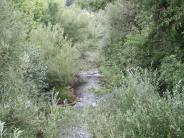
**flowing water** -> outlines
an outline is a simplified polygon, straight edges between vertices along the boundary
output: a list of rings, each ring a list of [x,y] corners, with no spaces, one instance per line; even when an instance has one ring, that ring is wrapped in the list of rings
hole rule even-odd
[[[94,71],[82,72],[79,74],[79,78],[83,81],[84,81],[84,83],[80,85],[76,88],[76,94],[78,98],[79,96],[80,102],[77,103],[74,107],[80,110],[86,109],[84,108],[90,105],[95,106],[96,106],[96,102],[97,98],[95,94],[94,93],[95,90],[99,89],[100,85],[99,87],[99,80],[101,76],[99,72],[97,71],[99,70],[92,70]]]
[[[98,70],[93,70],[89,71],[84,71],[79,73],[79,80],[83,82],[84,83],[80,83],[75,89],[75,93],[78,98],[79,98],[79,102],[74,105],[74,109],[75,108],[81,111],[81,112],[85,110],[88,106],[93,106],[93,107],[97,106],[97,96],[96,96],[94,91],[95,91],[100,88],[100,84],[99,84],[101,76],[101,75]],[[92,136],[89,132],[85,126],[85,124],[84,124],[79,127],[72,126],[68,128],[65,129],[63,134],[63,138],[92,138]]]

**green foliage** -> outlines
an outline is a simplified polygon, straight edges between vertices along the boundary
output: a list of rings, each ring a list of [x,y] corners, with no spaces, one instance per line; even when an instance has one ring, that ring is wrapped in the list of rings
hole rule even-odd
[[[55,1],[47,1],[47,7],[45,13],[45,14],[42,19],[42,22],[47,25],[48,25],[49,22],[52,22],[54,24],[56,19],[55,18],[56,13],[57,15],[58,9],[58,3]]]
[[[48,117],[47,115],[48,119],[44,127],[45,135],[41,137],[51,138],[55,138],[58,137],[58,133],[59,134],[61,130],[60,131],[59,126],[58,122],[59,123],[61,119],[61,114],[63,113],[63,109],[61,109],[58,105],[58,93],[56,93],[54,94],[53,92],[51,102],[49,105],[49,109],[50,111]],[[36,136],[39,137],[39,136],[40,135]]]
[[[40,49],[41,53],[41,56],[44,62],[47,66],[48,67],[47,76],[47,80],[51,86],[58,86],[65,85],[69,84],[72,80],[78,69],[77,67],[80,54],[76,48],[71,46],[71,42],[67,40],[64,36],[63,31],[59,25],[54,25],[56,26],[40,27],[32,32],[32,42],[36,44]]]
[[[71,103],[76,100],[76,98],[74,94],[73,93],[73,89],[69,87],[63,87],[65,88],[61,87],[60,88],[56,88],[56,90],[54,91],[58,92],[58,96],[57,94],[59,101],[60,105],[62,103],[63,105],[63,101],[67,100],[68,103]]]
[[[56,82],[56,86],[61,85],[65,85],[72,81],[74,77],[78,70],[77,66],[79,62],[78,63],[79,57],[79,53],[76,49],[71,47],[71,46],[68,47],[64,46],[59,50],[57,55],[53,57],[48,57],[48,61],[46,61],[48,66],[48,77],[52,80],[48,80],[51,81],[51,84],[55,84]],[[48,51],[51,52],[53,51]]]
[[[74,42],[81,41],[86,37],[85,35],[87,31],[86,29],[89,29],[87,28],[88,24],[88,18],[85,14],[84,16],[80,11],[67,10],[69,11],[65,11],[60,15],[61,16],[56,19],[58,19],[58,23],[61,23],[61,25],[65,30],[65,36],[66,36]]]
[[[44,0],[30,0],[32,1],[28,0],[12,0],[15,6],[16,7],[21,11],[27,15],[33,17],[33,19],[37,21],[41,21],[42,19],[45,15],[47,4],[46,6],[46,1]]]
[[[109,19],[105,22],[109,23],[107,25],[110,32],[109,31],[110,38],[109,38],[111,43],[113,43],[123,39],[124,37],[132,31],[133,31],[134,19],[135,19],[137,10],[135,6],[131,1],[127,1],[121,0],[122,1],[118,1],[113,4],[110,4],[105,10],[107,15],[107,19]]]
[[[107,36],[105,39],[107,42],[105,51],[107,59],[111,61],[113,65],[117,66],[118,67],[123,71],[128,66],[133,66],[138,63],[135,62],[139,60],[138,57],[142,55],[138,53],[138,52],[142,44],[145,40],[143,39],[146,39],[146,31],[142,32],[142,33],[135,27],[136,21],[136,14],[137,10],[134,4],[131,3],[131,1],[127,1],[121,0],[123,1],[118,1],[113,4],[110,4],[106,9],[106,13],[107,19],[106,24],[107,32]]]
[[[70,9],[71,8],[67,8],[62,4],[64,3],[59,3],[58,11],[56,15],[55,16],[56,20],[55,23],[58,23],[60,26],[64,28],[64,35],[74,43],[79,42],[85,41],[84,40],[87,36],[88,38],[88,30],[89,20],[90,22],[89,16],[80,10],[79,8],[73,7]]]
[[[4,0],[0,2],[0,42],[0,64],[1,68],[0,71],[4,72],[5,71],[7,70],[8,66],[15,66],[18,59],[18,55],[21,53],[22,47],[21,43],[24,38],[25,38],[24,29],[24,24],[21,23],[18,19],[21,17],[19,13],[18,12],[14,12],[13,14],[12,8],[8,5],[10,4]]]
[[[106,57],[105,65],[100,68],[104,76],[103,81],[105,85],[105,90],[108,94],[93,111],[86,112],[89,116],[88,123],[95,137],[158,137],[184,137],[183,114],[183,106],[184,48],[183,49],[184,41],[184,2],[181,0],[93,0],[86,1],[80,0],[77,3],[83,8],[87,8],[86,11],[81,9],[75,5],[68,7],[65,5],[65,1],[53,0],[55,1],[35,0],[1,0],[0,3],[0,112],[0,136],[3,137],[58,137],[58,121],[60,120],[62,111],[57,105],[59,96],[61,102],[67,98],[71,103],[75,98],[72,91],[68,86],[73,80],[80,67],[83,68],[89,64],[93,67],[99,65],[103,59],[97,59],[103,57],[102,51]],[[151,73],[141,70],[130,70],[136,67],[148,68],[152,71],[158,70],[158,74]],[[51,87],[56,89],[50,103],[47,102],[49,98]],[[65,121],[73,121],[69,115]],[[90,63],[85,65],[86,61]]]
[[[109,5],[105,8],[106,19],[104,23],[106,30],[106,37],[104,38],[106,43],[105,51],[107,68],[101,70],[105,76],[106,91],[111,92],[99,105],[97,109],[93,109],[87,113],[91,117],[87,121],[92,131],[96,137],[146,137],[172,137],[172,138],[184,136],[183,131],[183,111],[183,67],[183,17],[184,14],[183,9],[184,4],[183,1],[171,0],[172,1],[162,0],[143,0],[129,1],[121,0]],[[152,71],[157,70],[158,74],[154,76],[138,72],[126,72],[127,69],[131,69],[137,67],[148,68]],[[151,79],[158,78],[158,81],[153,80]],[[120,77],[123,73],[126,76]]]
[[[92,108],[92,113],[89,109],[88,115],[90,115],[88,122],[91,127],[91,131],[93,132],[95,137],[113,137],[111,138],[119,137],[117,138],[123,137],[127,138],[132,137],[149,137],[153,138],[158,137],[183,137],[183,113],[182,109],[184,108],[183,102],[183,94],[180,94],[176,88],[173,92],[175,96],[171,98],[168,94],[161,98],[156,90],[158,82],[154,79],[156,76],[145,71],[132,70],[128,72],[127,76],[122,86],[114,89],[112,93],[106,96],[96,109]],[[168,97],[166,101],[165,96]],[[151,75],[152,79],[149,79]]]
[[[107,4],[116,1],[114,0],[78,0],[77,3],[78,4],[83,8],[89,8],[95,11],[102,9],[104,9],[107,5]]]
[[[36,84],[38,92],[39,91],[43,91],[44,88],[47,88],[46,77],[47,71],[48,73],[48,68],[44,62],[41,57],[41,52],[39,48],[34,48],[36,47],[31,46],[31,43],[26,49],[23,56],[21,58],[21,68],[24,69],[24,74],[27,79],[34,82]]]
[[[51,108],[48,108],[48,104],[46,101],[46,97],[40,94],[46,86],[45,82],[47,69],[46,65],[41,58],[40,50],[28,41],[27,30],[27,24],[25,24],[25,16],[15,9],[10,1],[2,0],[0,3],[0,67],[1,65],[0,72],[0,120],[5,123],[3,129],[1,125],[1,138],[3,130],[3,137],[32,137],[36,137],[37,134],[49,136],[52,133],[48,131],[51,123],[48,125],[49,120],[48,116],[52,115],[51,114]]]
[[[111,91],[114,87],[118,87],[121,86],[122,82],[122,80],[125,78],[119,74],[122,74],[122,71],[118,68],[120,67],[114,66],[116,65],[111,66],[107,64],[105,65],[104,65],[100,67],[100,71],[101,71],[103,75],[103,80],[102,78],[104,85],[105,83],[105,88],[111,92]]]
[[[177,60],[177,58],[173,55],[172,55],[168,57],[165,57],[162,61],[161,65],[160,70],[161,73],[160,78],[163,79],[166,85],[165,87],[167,87],[164,89],[173,89],[173,87],[174,87],[179,83],[182,87],[183,85],[183,81],[184,73],[183,71],[184,67],[183,63],[180,62],[182,61]]]
[[[167,80],[162,80],[164,83],[166,89],[170,89],[174,86],[172,85],[177,83],[176,80],[179,81],[179,78],[175,80],[170,79],[170,81],[168,81],[167,77],[162,74],[166,74],[164,70],[168,65],[164,63],[164,59],[173,55],[177,57],[175,61],[176,63],[183,64],[183,49],[182,45],[184,44],[183,37],[183,26],[182,28],[184,14],[183,9],[184,3],[181,1],[172,1],[158,0],[156,1],[152,0],[144,1],[146,0],[128,1],[121,0],[109,5],[106,9],[107,22],[108,22],[106,26],[107,30],[107,36],[106,41],[107,43],[105,52],[108,60],[111,60],[112,64],[118,67],[123,71],[129,68],[139,66],[145,68],[150,68],[154,70],[156,69],[160,70],[160,74]],[[180,72],[182,74],[180,67],[178,67],[176,72]],[[159,85],[163,88],[162,84]],[[173,74],[177,76],[177,74]]]
[[[104,34],[103,35],[104,30],[101,24],[102,23],[97,22],[96,16],[94,14],[87,11],[81,10],[79,7],[75,6],[75,5],[69,8],[65,6],[65,2],[63,1],[52,1],[54,2],[50,2],[49,4],[48,13],[50,20],[51,24],[53,25],[57,24],[61,26],[64,30],[64,37],[68,40],[72,42],[72,46],[75,46],[80,52],[80,53],[84,55],[87,50],[90,50],[95,48],[100,47],[101,44],[99,44],[100,41]]]
[[[19,129],[17,129],[15,128],[11,137],[14,138],[19,138],[21,135],[23,131],[22,131]],[[5,123],[0,121],[0,137],[3,138],[3,135],[5,134],[3,134],[5,130],[4,131],[4,127]]]
[[[29,94],[24,94],[28,92],[26,88],[24,89],[26,90],[18,91],[19,90],[13,91],[7,90],[8,88],[5,89],[5,91],[10,93],[11,91],[11,95],[1,95],[2,99],[1,102],[0,111],[1,115],[0,119],[4,121],[5,123],[4,131],[3,136],[6,137],[12,136],[11,135],[14,128],[18,128],[23,131],[21,135],[21,136],[26,137],[34,138],[37,135],[45,136],[48,137],[52,135],[54,130],[55,131],[58,129],[54,128],[51,129],[55,129],[52,131],[49,129],[54,125],[56,125],[56,123],[59,119],[60,116],[58,114],[60,113],[52,113],[52,110],[56,110],[57,107],[57,112],[60,112],[58,108],[59,107],[51,106],[49,107],[44,101],[44,99],[35,97],[34,98],[30,98]],[[26,86],[23,86],[21,84],[20,88],[17,86],[12,87],[11,89],[21,89]],[[14,136],[17,133],[13,132]],[[11,98],[13,97],[14,99]]]

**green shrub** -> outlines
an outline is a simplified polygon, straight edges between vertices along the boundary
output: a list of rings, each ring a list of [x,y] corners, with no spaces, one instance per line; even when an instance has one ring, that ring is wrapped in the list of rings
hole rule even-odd
[[[0,13],[1,11],[0,18],[0,65],[1,67],[0,71],[5,73],[9,65],[10,66],[15,66],[18,61],[19,54],[23,51],[23,45],[22,41],[24,40],[25,36],[25,32],[23,31],[25,27],[25,26],[22,22],[18,20],[21,16],[17,11],[13,12],[12,8],[9,3],[3,0],[0,3]]]
[[[88,27],[90,19],[88,15],[79,9],[79,8],[74,7],[70,8],[72,9],[64,7],[61,3],[58,10],[58,13],[56,15],[56,23],[57,23],[62,27],[64,28],[64,35],[74,43],[79,42],[81,42],[88,37]]]
[[[46,81],[46,75],[48,68],[41,58],[40,52],[41,52],[39,48],[36,48],[29,43],[28,42],[28,47],[25,49],[24,54],[19,58],[21,59],[20,62],[21,65],[20,66],[23,71],[24,69],[23,73],[26,79],[33,82],[35,84],[38,91],[43,91],[43,89],[48,87]]]
[[[35,138],[37,134],[41,133],[41,135],[52,133],[48,131],[49,126],[48,123],[50,121],[47,117],[51,115],[51,108],[48,108],[48,103],[46,102],[46,98],[42,95],[39,94],[45,86],[45,76],[46,70],[45,66],[41,60],[40,51],[36,48],[32,44],[28,42],[28,38],[26,32],[27,28],[25,22],[25,17],[20,12],[13,8],[11,1],[1,0],[0,3],[0,67],[1,65],[0,72],[0,120],[5,123],[3,129],[3,137],[20,137],[24,137]],[[1,136],[2,134],[2,125],[1,127]]]
[[[23,131],[22,131],[19,129],[17,129],[15,128],[11,137],[14,138],[19,138],[21,135]],[[5,129],[4,131],[4,128],[5,122],[1,122],[0,120],[0,134],[1,138],[3,137]]]
[[[16,8],[17,8],[22,12],[29,16],[30,16],[36,21],[41,21],[42,19],[45,15],[47,5],[45,1],[43,0],[34,0],[30,1],[28,0],[12,0]]]
[[[67,102],[66,104],[74,102],[76,99],[76,97],[73,92],[72,88],[68,87],[63,87],[65,88],[61,87],[60,88],[56,88],[56,90],[54,91],[58,92],[58,96],[57,94],[58,97],[57,97],[59,100],[59,104],[65,104],[64,101],[68,101]]]
[[[74,76],[78,70],[78,60],[80,55],[77,49],[76,48],[71,46],[71,42],[67,40],[64,38],[63,29],[58,25],[56,25],[52,27],[51,26],[45,27],[40,27],[32,32],[32,42],[36,44],[40,49],[42,58],[44,63],[46,64],[48,68],[47,75],[47,80],[51,86],[62,86],[66,85],[70,82],[71,82]],[[44,36],[44,37],[41,36],[45,35]]]
[[[177,60],[176,56],[172,55],[168,57],[166,57],[162,60],[160,70],[159,69],[160,73],[160,77],[162,81],[163,80],[165,83],[165,88],[162,89],[168,89],[170,90],[173,89],[179,82],[182,87],[183,85],[183,81],[184,73],[183,71],[184,67],[183,63],[180,62],[182,61]]]
[[[33,97],[28,94],[32,92],[33,88],[30,89],[27,85],[31,86],[31,83],[28,84],[24,82],[18,82],[22,84],[16,84],[16,86],[12,86],[12,88],[9,86],[3,90],[8,94],[1,95],[2,100],[0,102],[1,103],[0,110],[1,115],[0,120],[1,120],[6,123],[5,124],[3,136],[6,137],[10,137],[12,134],[14,129],[17,128],[23,131],[20,135],[24,137],[34,138],[37,136],[43,136],[47,137],[52,136],[53,132],[57,131],[57,121],[59,120],[60,116],[59,111],[60,113],[59,107],[56,107],[52,105],[49,106],[45,101],[45,98],[41,97]],[[55,111],[53,114],[52,110],[57,110],[57,114]]]
[[[162,77],[161,83],[159,89],[163,91],[167,89],[172,90],[173,86],[181,80],[183,72],[182,73],[183,55],[183,49],[182,45],[184,44],[183,37],[183,28],[181,24],[183,24],[183,18],[184,14],[183,9],[184,4],[183,1],[177,1],[171,0],[172,1],[155,0],[146,0],[128,1],[120,0],[108,5],[105,10],[106,17],[107,17],[106,21],[107,37],[105,38],[106,42],[105,52],[107,59],[111,61],[114,66],[119,67],[123,71],[129,68],[138,66],[144,68],[150,68],[153,70],[159,70]],[[164,60],[168,60],[168,57],[172,57],[174,54],[177,58],[173,60],[172,64],[178,63],[175,69],[171,67],[170,71],[165,69],[169,66]],[[169,72],[174,75],[169,76]],[[180,84],[183,85],[183,83]]]
[[[111,61],[112,63],[113,64],[123,70],[125,69],[128,63],[132,62],[130,58],[134,59],[135,58],[130,56],[135,56],[137,48],[133,46],[125,45],[126,41],[128,42],[129,37],[128,39],[127,35],[130,35],[133,31],[135,35],[139,31],[134,27],[137,9],[135,5],[130,1],[127,1],[121,0],[119,1],[114,2],[114,4],[110,4],[106,7],[105,12],[106,18],[104,23],[106,27],[106,36],[104,42],[105,40],[105,52],[107,59]]]
[[[100,71],[102,72],[103,76],[102,81],[105,85],[105,89],[109,89],[109,92],[111,92],[111,91],[114,87],[118,87],[122,85],[122,81],[124,77],[121,75],[119,75],[123,73],[122,72],[119,68],[119,67],[114,66],[116,65],[110,66],[106,63],[108,65],[104,65],[100,67]]]
[[[103,32],[104,29],[101,23],[97,21],[95,14],[87,11],[82,10],[76,6],[75,5],[71,7],[70,8],[66,7],[64,2],[54,1],[56,2],[50,2],[50,5],[54,5],[52,6],[56,8],[53,8],[51,24],[59,24],[64,30],[64,35],[67,39],[71,41],[73,46],[74,46],[83,54],[88,50],[90,50],[99,46],[99,42],[103,36],[104,33]]]
[[[0,103],[1,103],[0,109],[1,115],[0,120],[1,120],[7,124],[5,126],[6,134],[4,135],[9,136],[9,135],[14,128],[20,128],[20,129],[25,131],[25,135],[29,136],[34,135],[39,127],[41,120],[39,122],[40,107],[42,106],[40,101],[39,100],[41,100],[41,98],[35,98],[34,100],[29,97],[34,97],[34,95],[37,91],[35,88],[35,84],[29,81],[26,81],[24,76],[22,70],[17,70],[15,71],[12,69],[7,72],[8,75],[6,81],[4,81],[1,85],[0,89],[1,95]],[[37,102],[39,101],[39,105],[38,107]]]
[[[69,8],[65,5],[65,1],[60,1],[56,0],[48,3],[47,13],[49,17],[48,21],[49,22],[53,25],[58,24],[64,29],[64,35],[66,38],[74,43],[83,41],[87,36],[86,35],[88,31],[88,25],[90,20],[89,16],[85,13],[81,9],[74,6],[73,6]]]
[[[88,122],[92,132],[93,132],[95,137],[107,137],[118,138],[125,137],[123,138],[138,137],[153,137],[151,138],[160,137],[172,137],[170,138],[180,137],[182,138],[184,136],[183,129],[184,129],[183,122],[183,111],[184,106],[182,100],[183,102],[183,94],[179,94],[177,89],[173,90],[174,95],[172,98],[168,95],[164,95],[168,98],[161,98],[156,90],[158,82],[149,78],[150,74],[146,71],[133,71],[129,72],[124,84],[119,88],[114,88],[113,92],[105,97],[98,105],[96,109],[93,108],[91,113],[90,111],[86,114],[90,115]],[[153,79],[155,75],[151,75]]]
[[[108,5],[108,6],[105,10],[106,14],[108,21],[107,19],[108,26],[110,30],[109,34],[112,42],[116,42],[123,39],[124,37],[132,31],[134,30],[133,26],[134,24],[134,20],[136,16],[137,8],[136,10],[136,5],[129,1],[121,0],[119,1],[118,1],[113,4]]]
[[[76,3],[78,4],[83,8],[91,9],[95,11],[102,9],[104,9],[107,5],[107,4],[116,1],[114,0],[78,0]]]

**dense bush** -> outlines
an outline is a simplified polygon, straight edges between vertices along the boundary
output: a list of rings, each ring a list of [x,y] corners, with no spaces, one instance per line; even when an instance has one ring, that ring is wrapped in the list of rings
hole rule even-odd
[[[89,17],[83,13],[82,13],[80,9],[75,8],[71,9],[68,9],[64,8],[64,11],[60,6],[59,8],[56,21],[59,24],[64,28],[64,33],[66,37],[69,37],[67,38],[72,40],[71,41],[75,43],[75,42],[79,42],[84,41],[85,38],[88,31]]]
[[[92,113],[89,109],[88,115],[90,115],[88,122],[91,127],[91,131],[93,132],[95,137],[107,137],[118,138],[125,137],[123,138],[138,137],[153,137],[151,138],[160,137],[184,137],[183,131],[184,127],[182,122],[183,122],[183,111],[184,106],[182,100],[183,102],[183,92],[182,94],[178,91],[177,86],[173,92],[174,97],[170,97],[168,94],[164,95],[164,99],[160,97],[157,91],[157,86],[158,82],[153,78],[157,77],[153,74],[150,74],[146,71],[139,71],[129,71],[126,79],[121,87],[114,89],[112,93],[108,95],[101,101],[96,109],[92,108]]]
[[[182,18],[184,14],[183,9],[183,5],[184,5],[182,1],[164,1],[160,0],[156,1],[151,0],[147,1],[141,0],[133,1],[129,1],[121,0],[111,4],[105,9],[107,18],[106,23],[107,32],[107,36],[106,41],[107,43],[105,51],[107,59],[117,66],[123,71],[127,68],[133,67],[140,66],[144,68],[150,68],[154,70],[156,69],[160,70],[161,77],[164,74],[163,69],[166,64],[164,64],[164,59],[173,55],[177,56],[175,61],[182,65],[183,61],[183,53],[182,55],[183,47],[183,28],[182,26],[183,22]],[[171,82],[172,78],[162,79],[160,86],[161,90],[174,88],[174,84],[177,84],[176,79]],[[182,73],[178,67],[176,72]],[[168,79],[171,81],[169,83]]]
[[[8,73],[12,76],[9,76],[10,78],[3,88],[1,88],[1,92],[3,92],[1,95],[1,104],[0,109],[1,115],[0,120],[1,120],[6,123],[5,124],[5,132],[4,136],[9,136],[12,132],[15,127],[24,131],[23,135],[26,136],[30,137],[34,137],[39,130],[41,125],[42,124],[46,121],[44,117],[44,112],[41,112],[41,110],[47,107],[44,102],[40,102],[41,98],[35,98],[34,100],[29,97],[34,95],[30,95],[37,91],[34,88],[35,85],[30,82],[24,82],[23,78],[21,78],[16,74],[12,71]],[[37,101],[38,99],[39,101],[39,105],[38,105]]]
[[[182,112],[183,106],[183,49],[183,8],[184,4],[183,1],[145,0],[128,1],[124,0],[120,0],[108,5],[105,9],[106,18],[103,22],[106,29],[106,36],[104,37],[105,47],[104,51],[106,56],[105,69],[101,69],[105,76],[106,91],[111,92],[99,104],[98,109],[90,109],[93,110],[86,113],[91,117],[87,121],[92,131],[96,137],[154,137],[184,137],[182,124],[183,118]],[[125,71],[138,66],[144,68],[148,68],[150,72],[156,70],[158,71],[157,75],[149,77],[143,73],[136,72],[134,73]],[[151,79],[157,79],[156,82]]]
[[[21,68],[24,69],[24,74],[27,79],[34,82],[37,86],[37,90],[40,91],[44,91],[42,90],[48,87],[48,85],[46,81],[46,75],[48,71],[48,68],[44,62],[41,57],[41,53],[40,49],[30,45],[25,49],[24,55],[21,58]]]
[[[74,4],[67,8],[65,1],[53,0],[54,1],[34,0],[0,0],[0,7],[0,115],[0,137],[53,137],[58,137],[58,122],[63,114],[57,104],[59,96],[61,104],[66,98],[70,103],[76,99],[70,85],[79,69],[99,66],[103,60],[103,66],[100,68],[104,76],[103,78],[104,90],[107,94],[99,103],[95,109],[91,108],[85,112],[88,116],[84,119],[88,124],[95,137],[116,137],[120,138],[139,137],[184,137],[183,114],[183,98],[184,56],[183,51],[184,39],[184,2],[180,0],[91,0],[86,1],[80,0],[76,2],[80,5]],[[146,71],[140,70],[131,70],[137,67],[146,68]],[[73,114],[66,117],[70,123],[75,118],[69,119]],[[51,96],[51,89],[55,89],[52,92],[56,94]],[[149,73],[157,71],[157,74]]]
[[[179,83],[182,87],[183,85],[183,77],[184,73],[183,71],[184,67],[183,63],[176,58],[176,56],[172,55],[168,57],[166,57],[164,58],[161,63],[160,72],[160,78],[163,80],[162,85],[163,88],[161,89],[171,89],[177,85]]]
[[[64,29],[64,37],[68,40],[72,42],[72,46],[76,47],[79,51],[80,51],[81,55],[85,55],[85,52],[88,51],[96,49],[100,47],[102,43],[100,45],[101,38],[103,37],[104,33],[104,29],[101,22],[96,21],[100,19],[97,19],[95,14],[81,9],[75,5],[74,5],[70,7],[65,6],[65,2],[63,0],[62,2],[58,1],[54,1],[49,3],[48,14],[51,16],[48,18],[51,18],[50,21],[52,25],[58,24],[59,25]]]
[[[105,21],[107,33],[106,31],[107,38],[106,36],[106,50],[105,48],[106,58],[107,56],[108,60],[111,60],[114,65],[114,63],[118,66],[122,66],[124,63],[120,60],[125,60],[126,62],[126,58],[122,58],[122,56],[127,52],[124,52],[124,48],[125,50],[127,49],[124,45],[126,37],[131,31],[136,30],[132,27],[134,26],[134,21],[136,14],[136,10],[134,5],[129,1],[117,1],[119,2],[115,2],[115,4],[111,4],[107,7],[105,11],[106,13],[106,21]],[[132,46],[131,48],[128,49],[132,49]]]
[[[107,5],[109,3],[114,1],[116,0],[78,0],[77,3],[78,4],[83,8],[91,9],[92,10],[96,11],[102,9],[104,9]]]
[[[81,11],[82,10],[76,7],[67,8],[65,4],[65,1],[56,1],[58,0],[51,2],[48,3],[48,11],[47,9],[48,15],[48,21],[50,21],[52,25],[59,24],[63,29],[64,27],[64,33],[65,37],[75,43],[76,42],[80,42],[84,40],[86,36],[88,30],[89,18],[85,13]]]
[[[23,32],[25,26],[17,19],[21,17],[20,14],[17,12],[13,13],[13,10],[9,7],[8,3],[3,0],[3,1],[0,2],[0,11],[1,9],[0,20],[1,20],[0,25],[0,64],[1,68],[0,71],[4,72],[7,71],[8,66],[15,66],[18,59],[19,54],[22,52],[23,48],[21,41],[25,38],[24,30]]]
[[[32,31],[32,42],[34,43],[40,48],[41,54],[42,59],[47,66],[47,80],[51,87],[52,86],[60,86],[69,84],[72,80],[75,74],[77,73],[78,69],[77,67],[80,54],[79,54],[78,50],[74,47],[72,47],[71,42],[67,40],[64,36],[63,31],[59,25],[51,26],[51,25],[47,27],[40,27]]]
[[[27,15],[32,17],[34,20],[38,21],[42,21],[44,16],[45,16],[46,12],[47,4],[44,0],[31,0],[33,1],[25,0],[12,0],[15,6],[16,7]]]
[[[46,75],[47,69],[46,65],[41,58],[40,49],[33,44],[28,41],[27,30],[27,25],[25,21],[24,15],[19,11],[12,5],[11,1],[2,0],[0,3],[0,67],[1,65],[0,72],[0,119],[3,124],[1,122],[1,137],[13,137],[18,138],[21,134],[21,137],[37,137],[37,135],[48,137],[52,137],[53,133],[55,133],[57,119],[59,119],[59,113],[57,114],[52,113],[52,110],[55,110],[59,112],[59,108],[54,107],[54,102],[48,109],[48,102],[44,96],[40,94],[46,86]]]

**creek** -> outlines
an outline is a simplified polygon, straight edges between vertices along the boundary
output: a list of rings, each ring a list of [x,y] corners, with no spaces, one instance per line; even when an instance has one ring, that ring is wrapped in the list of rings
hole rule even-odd
[[[96,69],[95,70],[85,71],[80,72],[78,75],[79,81],[80,81],[74,89],[75,89],[75,95],[78,97],[79,101],[73,107],[82,112],[88,107],[91,106],[95,107],[99,105],[97,105],[97,100],[98,98],[94,92],[100,88],[100,80],[102,76],[101,76],[100,72]],[[84,124],[79,127],[73,126],[70,127],[65,129],[63,134],[63,138],[92,138],[92,136],[85,126],[85,124]]]

